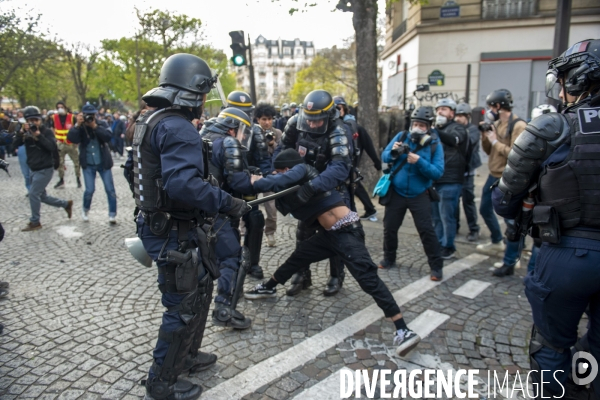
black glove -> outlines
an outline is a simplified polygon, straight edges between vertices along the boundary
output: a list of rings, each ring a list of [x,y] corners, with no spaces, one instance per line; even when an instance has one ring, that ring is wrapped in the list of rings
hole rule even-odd
[[[317,192],[312,184],[312,181],[307,181],[309,182],[304,183],[300,189],[298,190],[297,195],[298,199],[303,203],[305,203],[309,201],[312,196]]]
[[[236,198],[232,198],[231,207],[230,211],[225,212],[234,219],[242,218],[241,217],[250,211],[251,211],[252,207],[248,205],[246,201]]]

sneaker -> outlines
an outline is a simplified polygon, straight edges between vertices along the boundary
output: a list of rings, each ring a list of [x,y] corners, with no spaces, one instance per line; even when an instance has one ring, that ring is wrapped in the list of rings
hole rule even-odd
[[[498,262],[494,263],[494,268],[500,268],[505,264],[502,262]],[[519,259],[515,265],[516,270],[517,269],[521,268],[521,264]]]
[[[25,232],[37,230],[42,228],[41,222],[40,224],[39,222],[35,223],[29,222],[26,227],[21,230],[23,232]]]
[[[64,184],[64,180],[65,179],[61,178],[60,179],[54,187],[55,189],[63,187],[64,189],[65,182]]]
[[[89,220],[88,214],[89,212],[90,211],[82,210],[82,218],[84,222],[88,222]]]
[[[441,269],[439,270],[431,270],[430,277],[431,280],[434,281],[438,281],[438,282],[443,280],[443,273]]]
[[[117,221],[116,222],[116,217],[112,216],[109,216],[109,223],[112,225],[116,225]]]
[[[81,181],[79,177],[77,177],[77,188],[81,188],[82,186]]]
[[[277,292],[276,288],[270,289],[266,288],[265,283],[261,283],[256,285],[254,289],[250,291],[244,293],[244,297],[248,299],[258,299],[276,297],[276,292]]]
[[[273,247],[276,246],[276,240],[274,236],[275,235],[270,234],[265,236],[267,237],[267,244],[269,247]]]
[[[365,220],[369,219],[369,220],[374,217],[375,217],[375,222],[377,219],[376,220],[377,211],[373,211],[371,212],[366,212],[361,216],[360,217],[361,220]]]
[[[377,222],[378,221],[378,217],[377,219],[376,215],[374,215],[370,217],[369,220],[369,221],[373,222]]]
[[[388,269],[397,268],[398,266],[395,261],[391,262],[387,261],[384,259],[385,260],[381,260],[378,266],[378,268],[383,269]]]
[[[441,251],[441,256],[444,260],[448,260],[454,258],[455,258],[455,256],[456,250],[450,249],[452,248],[447,248],[443,247]]]
[[[67,203],[67,207],[66,205],[65,210],[66,211],[69,219],[71,219],[72,215],[73,200],[69,200]]]
[[[396,350],[396,354],[401,357],[403,357],[416,347],[421,340],[420,336],[411,330],[409,329],[400,329],[395,334],[393,343],[397,346]]]
[[[506,247],[503,241],[501,241],[496,243],[490,242],[478,245],[476,248],[477,251],[483,253],[490,254],[494,255],[499,252],[504,252]]]
[[[479,232],[477,231],[471,231],[467,236],[467,240],[470,242],[476,242],[479,238]]]

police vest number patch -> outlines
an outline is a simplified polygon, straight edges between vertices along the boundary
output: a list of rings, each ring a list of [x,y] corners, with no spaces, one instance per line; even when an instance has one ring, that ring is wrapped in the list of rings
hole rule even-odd
[[[582,134],[600,134],[600,107],[595,108],[582,108],[578,109],[579,122],[580,126],[580,130]]]

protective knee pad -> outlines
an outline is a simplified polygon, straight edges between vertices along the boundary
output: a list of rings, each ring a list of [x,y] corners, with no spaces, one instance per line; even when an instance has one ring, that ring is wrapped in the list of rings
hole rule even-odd
[[[196,316],[186,325],[181,327],[174,331],[168,332],[159,329],[159,339],[169,343],[168,351],[161,366],[153,369],[160,380],[165,381],[174,382],[179,374],[183,371],[186,357],[190,350],[193,337],[193,333],[194,323],[193,319],[198,317]]]
[[[251,255],[249,249],[244,245],[240,250],[240,264],[234,282],[232,283],[231,304],[231,308],[235,309],[237,305],[239,299],[243,293],[243,286],[246,276],[249,271],[251,267]]]
[[[203,298],[202,306],[198,314],[197,325],[194,330],[193,336],[192,343],[190,347],[190,354],[195,357],[197,355],[201,345],[206,326],[211,301],[214,288],[214,282],[210,279],[208,279],[204,289],[204,293],[199,293]],[[199,291],[202,290],[199,285]]]
[[[263,213],[260,210],[256,209],[249,212],[245,218],[246,224],[246,231],[245,246],[249,247],[251,258],[251,265],[258,265],[260,258],[260,252],[262,243],[265,221]]]

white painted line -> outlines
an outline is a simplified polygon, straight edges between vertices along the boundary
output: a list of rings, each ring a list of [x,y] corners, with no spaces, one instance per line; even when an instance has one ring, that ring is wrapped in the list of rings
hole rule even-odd
[[[340,376],[342,370],[347,370],[353,373],[355,372],[345,366],[322,381],[303,391],[294,397],[292,400],[317,399],[322,400],[340,400]]]
[[[408,324],[411,330],[415,332],[423,339],[427,336],[443,323],[451,317],[445,314],[440,313],[432,310],[427,310],[422,313],[415,319]]]
[[[375,303],[321,332],[282,352],[249,368],[230,379],[216,386],[203,394],[203,400],[239,399],[278,378],[296,368],[314,359],[317,355],[341,342],[358,331],[365,328],[382,317],[382,313]],[[400,307],[440,284],[430,280],[430,276],[425,276],[392,294]],[[444,268],[444,281],[488,258],[484,255],[474,253],[450,264]]]
[[[75,238],[83,236],[83,233],[79,232],[76,231],[76,227],[74,226],[60,226],[56,228],[57,233],[62,236],[66,238]]]
[[[470,280],[464,284],[453,292],[454,295],[465,297],[471,299],[473,299],[483,292],[485,289],[491,285],[491,283],[477,280]]]

